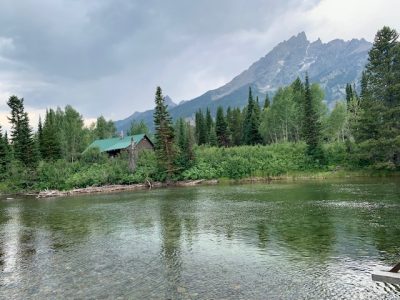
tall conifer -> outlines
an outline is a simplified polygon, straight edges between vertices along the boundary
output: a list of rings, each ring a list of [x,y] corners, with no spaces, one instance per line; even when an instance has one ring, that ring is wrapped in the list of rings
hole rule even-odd
[[[159,166],[161,170],[166,172],[167,176],[167,180],[171,180],[175,170],[175,163],[176,155],[175,142],[175,138],[174,129],[172,125],[172,120],[167,109],[161,88],[157,87],[155,98],[155,102],[156,106],[154,111],[155,137],[155,149]]]
[[[314,103],[309,82],[308,74],[306,74],[305,82],[304,103],[304,112],[303,133],[304,139],[307,144],[307,153],[311,156],[316,159],[322,159],[322,151],[320,143],[320,138],[321,133],[320,122],[319,117],[314,106]]]
[[[27,166],[35,166],[38,160],[37,154],[35,150],[33,138],[32,130],[29,124],[29,119],[27,114],[24,109],[24,100],[22,97],[21,99],[14,95],[10,97],[7,103],[11,110],[11,117],[8,118],[11,124],[11,138],[14,155],[16,159],[20,161]]]

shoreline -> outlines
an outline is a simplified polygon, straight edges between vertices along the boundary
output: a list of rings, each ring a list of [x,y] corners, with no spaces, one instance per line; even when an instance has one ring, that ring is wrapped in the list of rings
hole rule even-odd
[[[189,181],[179,181],[170,183],[156,182],[149,182],[140,184],[120,185],[114,185],[94,186],[82,188],[73,189],[65,191],[53,190],[47,190],[41,191],[37,193],[26,193],[23,195],[30,196],[34,196],[38,199],[45,198],[72,196],[82,195],[101,194],[114,193],[132,191],[145,190],[149,190],[155,188],[180,187],[202,185],[215,185],[220,182],[217,180],[191,180]]]
[[[303,172],[288,173],[277,176],[268,176],[264,177],[260,176],[249,177],[240,179],[221,178],[217,179],[208,179],[188,180],[172,182],[150,182],[135,184],[117,184],[98,186],[92,186],[67,190],[53,190],[31,191],[0,194],[0,196],[10,196],[10,199],[17,195],[30,196],[37,198],[37,199],[62,197],[113,193],[134,191],[158,188],[185,187],[194,186],[200,186],[228,184],[241,184],[264,183],[268,183],[280,181],[283,182],[292,182],[306,180],[347,179],[356,178],[381,178],[396,177],[400,178],[400,172],[366,171],[348,171],[340,170],[337,171]]]

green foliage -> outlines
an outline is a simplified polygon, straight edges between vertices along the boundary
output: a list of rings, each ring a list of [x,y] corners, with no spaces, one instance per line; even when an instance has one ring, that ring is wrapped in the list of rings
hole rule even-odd
[[[40,143],[39,147],[41,154],[42,158],[46,160],[56,160],[62,158],[62,153],[60,133],[59,129],[56,123],[55,114],[54,110],[51,109],[46,112],[46,117],[41,135],[41,138],[39,135],[39,143]]]
[[[327,140],[334,141],[339,141],[344,142],[347,135],[349,135],[347,123],[348,114],[348,110],[346,104],[342,101],[337,101],[334,108],[328,117],[325,128],[325,132],[324,134]],[[351,98],[348,103],[349,107],[353,98]]]
[[[84,127],[84,123],[82,115],[77,112],[72,106],[68,105],[65,108],[63,117],[61,131],[62,143],[61,143],[64,153],[64,158],[67,160],[72,162],[79,158],[80,154],[85,150],[89,143],[90,139],[88,130]],[[110,125],[110,130],[114,130],[111,127]]]
[[[238,146],[242,144],[243,128],[243,120],[241,110],[238,108],[234,108],[231,113],[231,117],[228,120],[228,127],[230,135],[230,140],[232,145],[234,146]]]
[[[8,142],[3,135],[2,130],[0,125],[0,180],[4,179],[5,177],[5,173],[7,168],[8,162],[7,151],[8,153]]]
[[[398,40],[399,35],[395,30],[388,27],[384,27],[376,34],[373,46],[369,53],[368,62],[361,82],[362,92],[361,90],[360,110],[355,122],[352,124],[354,136],[357,146],[357,153],[356,157],[362,166],[371,165],[375,167],[393,169],[400,169],[400,147],[396,147],[400,134],[400,43]]]
[[[217,143],[219,147],[227,147],[229,144],[229,139],[228,128],[223,109],[222,107],[218,107],[217,111],[216,120],[215,130],[217,139]]]
[[[261,176],[265,177],[282,175],[288,172],[300,171],[309,169],[307,158],[305,154],[305,145],[302,143],[285,143],[281,144],[275,144],[267,146],[245,146],[226,148],[206,147],[200,147],[196,149],[196,162],[194,166],[182,174],[184,179],[199,179],[226,178],[237,179],[255,176]]]
[[[203,145],[207,143],[208,141],[208,126],[212,126],[212,121],[209,125],[207,122],[202,111],[200,109],[197,113],[196,111],[195,117],[196,131],[195,129],[197,144],[199,145]]]
[[[108,155],[104,153],[101,153],[99,148],[93,147],[84,152],[82,156],[81,157],[81,161],[88,164],[93,163],[104,163],[107,159],[108,161]]]
[[[279,142],[298,141],[300,138],[300,129],[299,124],[296,122],[299,111],[298,105],[294,100],[293,88],[289,87],[278,89],[274,97],[273,104],[264,110],[261,117],[260,131],[266,143]]]
[[[305,141],[307,145],[307,152],[309,156],[317,160],[323,160],[323,153],[321,147],[321,122],[319,114],[318,116],[318,111],[314,101],[313,100],[313,95],[309,83],[308,75],[306,74],[305,84],[304,103],[304,111],[303,132],[303,136]]]
[[[243,143],[247,145],[254,145],[262,143],[262,138],[259,132],[260,116],[260,110],[258,101],[254,101],[252,94],[251,86],[249,89],[248,104],[246,109],[246,113],[243,125]]]
[[[268,109],[266,108],[270,107],[271,103],[270,102],[269,96],[267,93],[264,101],[264,109]]]
[[[37,153],[36,153],[33,139],[32,130],[29,125],[29,120],[27,112],[25,112],[24,107],[24,98],[19,99],[17,96],[11,96],[7,103],[11,110],[11,117],[8,118],[10,122],[12,127],[11,132],[11,137],[14,154],[15,158],[24,164],[29,167],[34,167],[38,160]]]
[[[148,136],[150,136],[150,132],[147,126],[143,120],[139,121],[141,122],[133,121],[131,122],[131,125],[129,131],[128,129],[127,135],[134,135],[141,134],[145,134]]]
[[[188,168],[193,165],[194,157],[193,147],[194,143],[194,138],[193,131],[189,122],[185,122],[181,117],[176,123],[177,141],[177,146],[179,150],[177,157],[177,165],[183,170]]]
[[[154,112],[155,136],[155,152],[156,150],[158,164],[161,172],[166,172],[167,176],[167,179],[172,179],[173,176],[176,170],[175,162],[176,158],[176,154],[175,137],[174,129],[172,125],[172,120],[167,110],[167,106],[160,87],[157,87],[155,101],[156,106]]]
[[[109,120],[108,122],[103,116],[100,116],[97,120],[95,125],[94,132],[95,139],[105,139],[114,137],[116,134],[116,129],[113,121]]]

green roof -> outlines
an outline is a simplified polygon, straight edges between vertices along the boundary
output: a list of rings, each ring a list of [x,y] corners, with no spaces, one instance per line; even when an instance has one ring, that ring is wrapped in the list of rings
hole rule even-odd
[[[131,143],[132,139],[137,144],[147,135],[143,134],[140,134],[138,135],[128,136],[122,137],[124,138],[119,137],[107,139],[96,140],[91,144],[89,146],[85,151],[85,152],[89,149],[93,148],[97,148],[102,152],[106,152],[118,150],[127,148]]]

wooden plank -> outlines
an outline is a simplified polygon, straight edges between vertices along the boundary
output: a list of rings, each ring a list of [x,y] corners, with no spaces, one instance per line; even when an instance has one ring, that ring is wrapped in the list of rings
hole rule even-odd
[[[375,281],[384,282],[394,284],[399,284],[400,286],[400,273],[398,273],[387,271],[381,270],[377,270],[372,273],[372,279]]]
[[[393,272],[396,273],[400,271],[400,263],[397,264],[397,265],[392,268],[389,272]]]

